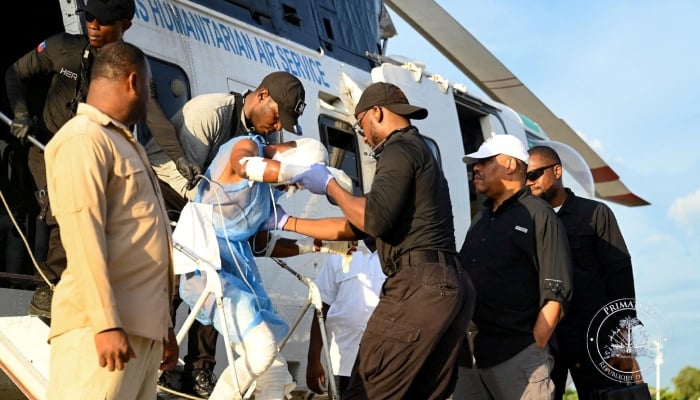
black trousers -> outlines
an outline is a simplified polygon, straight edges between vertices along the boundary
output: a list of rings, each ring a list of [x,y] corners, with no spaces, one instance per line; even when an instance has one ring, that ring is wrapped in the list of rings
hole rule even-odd
[[[554,399],[561,400],[565,392],[567,376],[570,372],[579,400],[589,400],[595,398],[595,393],[600,390],[625,386],[624,385],[608,378],[597,369],[588,353],[585,330],[580,332],[555,333],[558,345],[553,354],[555,361],[550,377],[555,385],[555,395]]]
[[[37,197],[41,210],[38,218],[42,219],[45,223],[48,231],[46,236],[37,236],[37,247],[41,247],[44,245],[43,241],[47,241],[46,248],[47,248],[45,260],[40,263],[40,269],[52,283],[56,283],[60,278],[67,265],[65,250],[61,240],[58,224],[54,216],[51,211],[49,199],[46,189],[47,178],[46,177],[46,167],[44,157],[44,152],[35,146],[31,146],[28,153],[28,165],[37,189]]]
[[[216,361],[215,357],[216,353],[216,346],[218,338],[218,332],[213,325],[204,325],[195,319],[188,332],[187,339],[187,353],[184,358],[185,366],[185,372],[189,373],[194,370],[204,368],[211,370],[214,368]],[[175,326],[176,314],[178,308],[183,302],[179,295],[179,280],[176,275],[176,287],[175,294],[170,311],[174,327]]]
[[[457,363],[469,322],[472,316],[475,302],[475,291],[467,274],[461,266],[455,255],[440,255],[438,262],[417,263],[403,266],[385,281],[378,304],[367,323],[353,369],[349,386],[342,394],[342,400],[353,399],[447,399],[454,390],[457,377]]]

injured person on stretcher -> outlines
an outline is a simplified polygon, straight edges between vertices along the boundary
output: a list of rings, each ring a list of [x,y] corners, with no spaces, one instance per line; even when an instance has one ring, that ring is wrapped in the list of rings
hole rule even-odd
[[[294,386],[285,361],[278,351],[278,344],[288,333],[289,325],[278,316],[270,299],[264,288],[255,260],[255,256],[287,256],[315,251],[331,252],[347,256],[353,248],[353,242],[322,242],[307,238],[294,240],[278,238],[273,234],[267,235],[266,248],[255,253],[250,242],[258,233],[283,229],[289,217],[277,202],[285,193],[292,194],[297,189],[287,185],[292,178],[317,162],[327,164],[328,156],[325,147],[318,140],[306,138],[279,144],[267,144],[260,136],[252,135],[234,138],[222,145],[198,186],[194,201],[185,205],[173,234],[176,244],[217,269],[223,292],[223,313],[218,311],[215,296],[209,295],[195,316],[202,324],[213,324],[230,346],[235,361],[224,370],[209,399],[241,399],[254,382],[256,400],[287,398]],[[177,251],[175,257],[175,273],[180,275],[180,297],[195,311],[197,301],[205,290],[207,275],[198,270],[199,262]],[[343,171],[334,170],[335,178],[350,188],[351,180]],[[297,251],[289,251],[290,243]]]

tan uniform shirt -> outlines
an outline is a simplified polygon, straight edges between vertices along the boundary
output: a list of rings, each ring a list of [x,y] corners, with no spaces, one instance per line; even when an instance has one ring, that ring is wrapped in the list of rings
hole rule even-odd
[[[157,340],[168,339],[167,330],[171,325],[169,309],[173,286],[172,244],[171,231],[159,187],[143,149],[134,139],[129,129],[88,104],[81,103],[75,116],[60,129],[46,147],[45,154],[49,195],[52,209],[57,219],[67,258],[67,267],[53,295],[52,318],[49,339],[75,328],[91,327],[96,333],[110,328],[123,328],[127,333]]]

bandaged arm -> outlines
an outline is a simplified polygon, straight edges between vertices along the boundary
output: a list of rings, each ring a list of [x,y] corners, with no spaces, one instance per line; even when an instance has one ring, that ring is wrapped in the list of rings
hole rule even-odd
[[[279,163],[277,179],[276,183],[289,183],[293,177],[310,169],[309,166],[298,165],[286,163],[282,161],[272,160],[257,156],[255,157],[243,157],[240,159],[240,163],[245,166],[245,173],[249,180],[260,182],[265,182],[264,177],[267,168],[271,162]]]

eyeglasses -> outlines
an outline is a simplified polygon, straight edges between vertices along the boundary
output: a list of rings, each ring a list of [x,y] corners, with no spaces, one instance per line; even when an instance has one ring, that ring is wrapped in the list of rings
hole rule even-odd
[[[541,167],[540,167],[527,172],[526,177],[528,181],[534,181],[540,178],[544,173],[544,172],[548,169],[556,166],[560,164],[553,164]]]
[[[353,126],[352,128],[355,133],[363,137],[365,136],[365,134],[361,126],[361,122],[364,117],[369,113],[368,109],[357,121]]]
[[[92,22],[97,19],[97,23],[102,26],[110,26],[115,24],[116,23],[116,19],[112,19],[104,20],[100,18],[98,18],[94,15],[89,12],[86,11],[84,12],[85,16],[85,20],[88,22]]]

